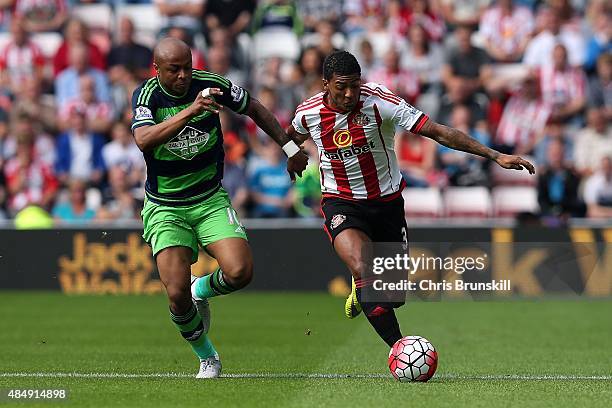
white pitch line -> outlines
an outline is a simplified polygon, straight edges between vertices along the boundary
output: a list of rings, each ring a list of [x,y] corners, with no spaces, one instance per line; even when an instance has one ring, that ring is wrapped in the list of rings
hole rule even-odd
[[[97,379],[110,378],[127,379],[150,378],[195,378],[193,373],[173,373],[175,372],[134,374],[128,373],[110,373],[46,372],[13,372],[11,373],[0,373],[0,378],[90,378]],[[612,381],[612,375],[594,375],[590,376],[580,375],[501,375],[462,375],[461,374],[438,374],[433,378],[440,379],[469,380],[524,380],[547,381],[563,380],[567,381],[578,380],[597,380]],[[328,373],[229,373],[221,375],[222,378],[250,378],[273,379],[342,379],[355,378],[388,379],[392,378],[390,374],[350,374]]]

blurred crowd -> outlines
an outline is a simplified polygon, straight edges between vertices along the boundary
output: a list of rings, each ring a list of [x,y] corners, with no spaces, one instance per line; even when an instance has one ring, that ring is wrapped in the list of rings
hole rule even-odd
[[[12,218],[29,206],[39,206],[59,222],[138,219],[143,199],[143,185],[146,171],[142,155],[134,143],[130,132],[132,90],[153,74],[151,49],[159,38],[170,35],[184,40],[192,47],[194,67],[215,72],[246,88],[275,114],[282,126],[289,125],[294,109],[304,99],[322,91],[322,61],[334,49],[347,49],[359,57],[364,81],[381,83],[440,122],[462,130],[483,143],[501,151],[530,157],[538,167],[538,178],[515,180],[536,190],[541,214],[553,217],[612,217],[612,3],[605,0],[259,0],[9,0],[0,3],[0,217]],[[248,118],[224,111],[221,116],[226,152],[224,185],[242,217],[319,217],[320,194],[316,147],[308,142],[305,147],[312,159],[304,177],[292,184],[286,172],[283,152]],[[409,187],[445,189],[456,186],[493,188],[499,181],[490,162],[439,146],[429,140],[398,129],[395,142],[401,170]]]

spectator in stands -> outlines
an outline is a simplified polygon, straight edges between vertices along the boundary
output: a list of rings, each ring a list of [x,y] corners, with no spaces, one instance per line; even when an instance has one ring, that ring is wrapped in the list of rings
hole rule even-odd
[[[247,145],[236,131],[232,118],[226,111],[222,111],[219,116],[223,131],[224,149],[225,153],[223,183],[223,187],[230,197],[232,201],[232,205],[240,217],[245,215],[245,207],[249,198],[247,182],[245,155],[248,149]]]
[[[3,220],[7,218],[6,212],[5,212],[6,190],[6,184],[3,171],[2,162],[0,158],[0,220]]]
[[[452,26],[468,26],[474,28],[478,25],[482,15],[491,2],[491,0],[440,0],[440,6],[442,14],[447,23]]]
[[[64,30],[64,40],[58,49],[53,59],[54,76],[57,78],[62,71],[70,67],[71,63],[71,49],[75,46],[84,46],[87,51],[87,65],[102,71],[106,69],[106,59],[99,47],[90,41],[89,30],[86,24],[82,21],[72,17],[67,23]]]
[[[48,135],[41,131],[41,127],[37,118],[24,113],[20,114],[15,114],[11,116],[10,131],[6,137],[2,146],[2,154],[5,159],[9,159],[17,155],[18,145],[18,140],[26,140],[31,141],[34,157],[48,165],[52,166],[56,158],[53,139]]]
[[[395,28],[391,27],[389,29],[396,32],[400,39],[405,37],[412,26],[417,25],[421,26],[425,31],[428,40],[435,42],[441,41],[445,33],[446,29],[445,23],[442,17],[436,13],[434,11],[427,0],[407,0],[405,6],[401,7],[402,1],[398,0],[389,2],[389,14],[391,20],[391,9],[399,10],[399,15],[400,21],[397,23]]]
[[[356,54],[360,65],[363,78],[367,81],[371,72],[379,66],[380,62],[376,57],[373,48],[372,44],[367,38],[363,38],[359,43],[359,49]]]
[[[62,110],[69,101],[79,96],[79,78],[86,75],[94,79],[96,100],[100,102],[110,102],[110,89],[108,79],[105,72],[90,66],[88,62],[88,50],[83,44],[75,44],[70,47],[70,67],[64,70],[57,78],[55,82],[55,87],[56,101],[58,109]]]
[[[56,221],[67,223],[75,223],[91,221],[96,217],[96,211],[87,205],[86,198],[87,183],[78,179],[71,179],[68,183],[68,200],[63,202],[57,202],[52,211],[52,215]]]
[[[456,186],[471,186],[488,185],[488,180],[485,167],[486,162],[483,158],[448,148],[442,145],[438,145],[438,153],[441,164],[449,179],[450,184]],[[490,145],[489,135],[477,129],[472,127],[470,112],[468,108],[462,105],[458,105],[454,107],[451,117],[451,126],[462,131],[476,139],[477,141],[486,146]]]
[[[242,43],[238,42],[235,38],[231,37],[228,29],[220,26],[220,27],[210,30],[208,37],[208,48],[213,48],[218,47],[227,49],[230,53],[230,64],[232,68],[242,71],[248,72],[250,63],[248,54],[249,50],[244,47]]]
[[[78,78],[79,84],[79,95],[71,99],[61,108],[60,115],[60,126],[61,130],[66,130],[70,125],[70,113],[76,108],[85,111],[87,115],[88,130],[92,132],[103,134],[107,133],[110,129],[114,115],[112,107],[110,103],[98,101],[96,98],[95,87],[96,85],[93,78],[88,75],[84,75]]]
[[[524,6],[517,5],[514,0],[500,0],[488,8],[483,15],[480,22],[480,33],[483,37],[485,41],[485,48],[491,58],[496,62],[509,63],[516,62],[521,60],[534,28],[534,18],[530,9]]]
[[[227,33],[232,43],[234,42],[237,35],[247,30],[251,22],[256,5],[256,0],[207,0],[204,18],[205,26],[205,33],[208,34],[218,28],[223,28],[227,29]]]
[[[400,54],[395,48],[391,48],[385,55],[383,61],[383,66],[369,73],[368,80],[385,86],[394,93],[410,103],[414,103],[420,92],[418,76],[413,71],[400,67]]]
[[[253,157],[249,166],[249,179],[248,183],[254,205],[252,215],[255,217],[267,218],[288,217],[294,200],[291,181],[285,167],[282,150],[276,144],[265,139],[267,141],[262,143],[260,151],[262,155]]]
[[[128,178],[127,182],[130,187],[142,187],[145,176],[146,169],[142,154],[136,145],[131,133],[129,126],[123,122],[119,121],[114,123],[111,133],[112,141],[103,146],[102,151],[102,155],[105,166],[109,169],[116,167],[121,167],[125,172]]]
[[[584,216],[584,207],[580,202],[578,196],[578,189],[580,178],[574,171],[565,161],[564,145],[561,139],[557,138],[550,141],[548,146],[547,157],[547,164],[544,171],[539,173],[538,180],[538,199],[541,211],[543,215],[566,216]]]
[[[127,83],[133,76],[138,81],[143,81],[149,78],[150,68],[152,64],[152,53],[149,48],[141,44],[136,43],[134,36],[134,25],[132,21],[129,17],[123,16],[119,21],[117,41],[112,47],[107,58],[108,62],[110,80],[114,83]]]
[[[303,21],[304,27],[306,32],[314,32],[319,22],[323,20],[329,21],[333,27],[339,27],[342,17],[342,2],[335,0],[301,0],[297,2],[297,7],[299,18]]]
[[[338,47],[345,47],[344,37],[341,34],[338,38],[337,31],[330,21],[321,19],[315,27],[315,32],[310,37],[311,41],[307,46],[315,46],[323,56],[328,55],[334,51],[338,50]]]
[[[419,23],[415,23],[410,26],[408,34],[408,46],[402,53],[402,58],[401,63],[402,67],[412,70],[417,76],[421,93],[417,100],[416,105],[421,109],[429,113],[431,117],[436,117],[439,109],[441,88],[441,70],[444,60],[444,54],[442,49],[439,44],[429,40],[426,32],[423,26]]]
[[[252,24],[252,34],[256,33],[260,31],[271,30],[286,30],[291,31],[300,36],[303,32],[303,24],[298,14],[295,0],[264,0],[259,3],[254,13]]]
[[[585,48],[584,41],[580,33],[568,28],[562,26],[562,22],[560,16],[555,12],[551,10],[544,10],[542,17],[544,21],[544,30],[535,36],[528,44],[524,54],[523,61],[526,64],[533,67],[538,67],[550,64],[553,59],[553,50],[556,44],[560,44],[564,45],[567,51],[570,65],[575,66],[581,66],[585,60]]]
[[[54,134],[57,130],[57,111],[54,99],[52,95],[43,95],[41,89],[41,82],[34,77],[23,80],[16,96],[18,98],[13,102],[12,115],[18,116],[23,114],[33,118],[37,118],[43,131],[49,134]]]
[[[598,59],[596,76],[593,77],[589,83],[588,96],[589,94],[588,101],[591,106],[600,107],[604,109],[604,113],[607,121],[612,121],[612,53],[607,53],[602,55]]]
[[[131,191],[128,182],[128,176],[123,168],[117,166],[109,169],[108,175],[109,187],[103,196],[103,206],[98,210],[97,218],[106,221],[117,221],[138,220],[141,204],[135,198]]]
[[[4,172],[8,193],[8,203],[7,207],[11,215],[14,215],[21,210],[28,206],[34,205],[42,207],[48,210],[53,202],[58,188],[58,183],[53,173],[52,168],[36,155],[33,144],[33,140],[27,137],[22,137],[17,140],[17,149],[16,156],[8,161],[4,168]]]
[[[442,103],[440,119],[443,123],[447,123],[453,104],[463,104],[469,107],[473,119],[477,121],[483,120],[485,116],[485,103],[478,100],[477,95],[482,93],[487,80],[490,75],[489,57],[484,50],[472,46],[471,41],[472,30],[467,26],[460,26],[455,31],[455,36],[458,44],[457,48],[449,53],[447,60],[442,69],[442,78],[447,93]]]
[[[612,218],[612,156],[608,156],[602,159],[599,170],[586,180],[583,193],[584,201],[587,206],[587,213],[589,218]]]
[[[72,178],[84,180],[90,185],[98,185],[102,182],[105,170],[105,166],[102,154],[102,148],[104,144],[104,139],[99,135],[87,131],[87,115],[85,111],[76,106],[70,114],[70,125],[69,129],[58,137],[57,144],[57,160],[55,166],[56,174],[60,181],[65,184]]]
[[[15,16],[24,18],[27,32],[59,32],[66,21],[68,17],[67,0],[14,0],[13,12]]]
[[[588,110],[587,117],[587,127],[582,130],[576,135],[574,160],[576,169],[584,176],[590,176],[605,156],[612,156],[612,126],[610,126],[610,122],[606,120],[604,108],[593,107]]]
[[[573,133],[575,129],[560,123],[549,123],[546,127],[542,138],[538,141],[533,150],[530,154],[534,156],[534,160],[537,166],[542,166],[544,167],[548,165],[548,153],[550,144],[555,141],[560,141],[563,146],[563,151],[565,155],[564,159],[566,163],[573,163],[574,142]]]
[[[586,54],[584,67],[587,72],[592,72],[595,70],[598,58],[607,53],[608,55],[612,54],[612,17],[610,13],[604,12],[596,17],[595,24],[592,28],[593,33],[587,38],[586,45]]]
[[[354,0],[345,0],[343,6],[344,20],[342,26],[343,30],[347,36],[352,37],[360,35],[366,31],[370,31],[373,26],[380,25],[381,16],[383,20],[386,13],[387,0],[374,0],[370,1]]]
[[[0,52],[0,84],[5,88],[10,89],[13,94],[18,93],[24,82],[31,78],[39,81],[43,81],[43,70],[45,63],[45,59],[40,49],[35,43],[30,40],[29,35],[25,28],[25,20],[21,17],[15,16],[11,22],[11,37]]]
[[[190,37],[201,31],[201,21],[204,11],[205,0],[152,0],[157,7],[162,18],[161,27],[162,34],[172,27],[178,27],[183,28],[189,32]]]
[[[325,56],[315,47],[308,47],[303,50],[298,62],[301,72],[302,78],[313,77],[319,78],[321,77],[323,62]]]
[[[230,53],[227,48],[213,47],[208,50],[207,58],[208,56],[208,70],[223,76],[231,80],[232,83],[242,86],[245,86],[247,80],[246,73],[232,68],[230,62]]]
[[[529,76],[525,80],[518,92],[511,96],[504,108],[500,122],[497,131],[494,143],[494,148],[502,152],[516,154],[526,154],[531,153],[535,145],[543,136],[544,130],[550,116],[551,111],[551,107],[542,101],[539,94],[539,84],[535,76]]]
[[[179,39],[189,45],[191,49],[192,59],[192,68],[197,69],[206,69],[206,64],[204,56],[198,49],[194,47],[193,42],[193,37],[188,30],[182,27],[170,27],[167,31],[166,36]]]
[[[582,68],[569,66],[566,47],[561,44],[558,44],[554,47],[552,64],[542,66],[539,73],[540,77],[540,86],[543,101],[552,107],[551,120],[558,122],[563,122],[576,121],[581,122],[581,117],[578,116],[584,108],[586,103],[586,77]]]
[[[429,139],[414,134],[410,132],[402,131],[395,138],[395,151],[397,155],[401,174],[409,187],[426,187],[435,183],[435,156],[436,150],[435,143]]]

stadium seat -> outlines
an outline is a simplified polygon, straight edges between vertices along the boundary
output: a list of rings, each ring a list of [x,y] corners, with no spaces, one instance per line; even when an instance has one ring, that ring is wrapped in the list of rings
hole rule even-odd
[[[521,212],[527,212],[538,213],[539,211],[537,192],[536,188],[528,186],[515,186],[513,187],[495,187],[492,192],[494,215],[497,217],[512,217]]]
[[[35,43],[40,47],[43,54],[46,58],[51,58],[55,55],[63,40],[63,38],[61,34],[53,32],[46,32],[40,33],[33,34],[31,39]]]
[[[296,60],[300,52],[300,44],[298,38],[292,31],[284,30],[269,29],[257,32],[253,37],[253,41],[252,56],[254,61],[258,61],[273,57],[278,57],[290,60]]]
[[[449,187],[444,191],[443,198],[446,217],[467,217],[486,218],[491,214],[492,210],[491,196],[487,188],[483,187]]]
[[[116,23],[124,16],[126,16],[130,18],[134,24],[135,30],[135,37],[136,41],[152,48],[155,44],[157,35],[161,28],[161,17],[156,6],[152,4],[123,4],[118,6],[116,12]]]
[[[537,176],[529,174],[527,170],[518,171],[505,169],[497,165],[493,165],[491,168],[491,174],[494,185],[509,186],[535,186],[537,183]],[[532,163],[536,162],[532,157],[521,156]]]
[[[402,195],[405,201],[404,205],[405,213],[408,218],[426,217],[430,217],[434,218],[439,217],[443,214],[443,207],[442,198],[439,190],[433,186],[429,188],[407,188],[403,191]]]

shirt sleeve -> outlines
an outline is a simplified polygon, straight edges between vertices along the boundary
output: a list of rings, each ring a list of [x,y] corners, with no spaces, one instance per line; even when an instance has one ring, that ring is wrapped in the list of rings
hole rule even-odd
[[[210,73],[206,73],[207,77],[207,80],[216,82],[214,87],[220,88],[223,93],[222,95],[215,95],[215,100],[219,103],[229,108],[233,111],[240,114],[244,114],[248,108],[250,100],[250,96],[247,90],[238,85],[234,84],[228,79],[216,74]]]
[[[132,123],[131,127],[132,131],[138,127],[146,125],[155,125],[154,114],[155,109],[154,102],[155,98],[151,95],[150,88],[146,87],[146,82],[135,90],[132,97]]]
[[[296,112],[291,124],[297,133],[304,135],[309,134],[309,132],[305,125],[306,124],[305,113],[303,112]]]
[[[428,119],[427,115],[390,91],[389,89],[381,85],[371,83],[366,85],[372,90],[373,95],[378,99],[377,103],[383,120],[387,119],[392,121],[395,125],[413,133],[418,133]]]

